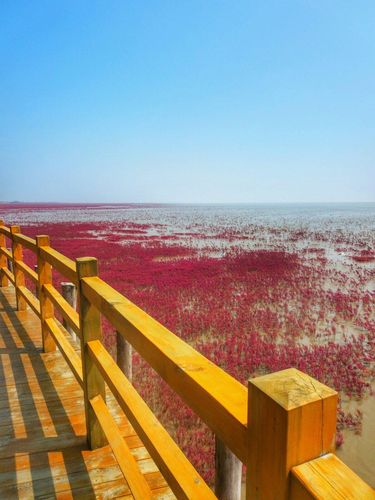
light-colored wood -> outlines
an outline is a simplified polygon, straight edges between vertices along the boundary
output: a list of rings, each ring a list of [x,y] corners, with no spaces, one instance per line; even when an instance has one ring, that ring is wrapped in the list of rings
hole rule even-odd
[[[49,247],[50,242],[48,236],[44,235],[39,235],[36,237],[37,249],[37,262],[38,270],[39,290],[40,312],[41,326],[42,330],[43,348],[44,352],[52,352],[56,349],[56,345],[50,332],[45,323],[45,320],[54,317],[54,308],[52,302],[45,292],[44,285],[52,284],[52,265],[46,261],[43,256],[44,254],[44,249]]]
[[[81,287],[84,295],[93,304],[107,317],[117,331],[121,332],[139,353],[211,428],[214,432],[236,455],[242,462],[246,462],[247,456],[247,388],[195,350],[99,278],[83,278]]]
[[[348,467],[334,454],[329,453],[318,458],[297,466],[292,469],[291,491],[290,500],[314,499],[325,500],[375,500],[375,491]]]
[[[41,251],[41,255],[49,264],[63,275],[67,279],[75,284],[78,283],[76,266],[75,262],[54,249],[49,246],[45,246]]]
[[[14,234],[13,237],[15,242],[20,244],[24,247],[34,252],[36,254],[37,250],[36,240],[33,239],[22,234]]]
[[[116,348],[117,364],[130,382],[132,382],[132,347],[130,343],[126,341],[122,334],[120,332],[116,332]]]
[[[52,284],[46,284],[43,288],[46,295],[51,301],[54,306],[60,311],[62,315],[65,320],[79,336],[80,333],[79,315],[70,305]]]
[[[215,435],[215,495],[221,500],[241,500],[242,475],[242,463],[225,444],[223,444]]]
[[[288,499],[290,480],[290,470],[295,466],[334,450],[336,425],[337,393],[333,390],[294,368],[285,370],[249,380],[248,451],[246,492],[248,499]]]
[[[63,325],[67,330],[72,337],[75,342],[77,339],[76,332],[79,336],[79,320],[78,315],[75,311],[77,306],[77,290],[76,286],[72,283],[68,282],[62,282],[61,284],[62,294],[63,298],[64,298],[71,308],[71,312],[66,319],[64,316]],[[78,329],[75,329],[73,325],[70,324],[69,320],[72,316],[72,318],[76,317],[76,322]]]
[[[40,318],[41,314],[40,313],[40,302],[26,286],[19,286],[18,289],[19,292],[36,315]]]
[[[7,268],[7,254],[3,251],[7,252],[6,248],[6,239],[4,234],[0,232],[0,286],[3,287],[7,287],[8,285],[8,279],[7,275],[2,271]],[[4,221],[0,219],[0,228],[4,225]]]
[[[0,246],[1,246],[0,251],[3,256],[6,256],[7,259],[12,260],[13,258],[12,252],[5,247],[5,240],[4,242],[4,246],[2,243]],[[5,239],[5,238],[2,234],[0,237],[1,239],[1,237]]]
[[[3,225],[0,225],[0,233],[6,236],[7,237],[11,238],[11,233],[10,228],[7,227]]]
[[[18,267],[16,266],[17,262],[23,260],[23,254],[22,245],[16,242],[14,236],[15,234],[20,233],[20,226],[11,226],[10,231],[11,231],[12,239],[13,267],[14,279],[16,291],[17,307],[18,311],[26,310],[27,306],[27,303],[23,295],[20,292],[18,288],[25,285],[25,279],[23,271]]]
[[[16,267],[17,267],[32,280],[34,284],[37,284],[38,282],[38,274],[28,266],[28,265],[21,261],[16,261],[15,263]]]
[[[6,275],[7,280],[9,280],[14,286],[15,284],[15,278],[13,273],[7,268],[2,268],[2,272],[5,277]]]
[[[100,341],[90,341],[88,345],[90,355],[100,370],[108,386],[136,431],[140,437],[174,493],[178,498],[197,499],[216,498],[213,493],[176,444],[116,364]]]
[[[92,340],[101,340],[102,337],[100,312],[89,302],[82,292],[82,282],[85,277],[90,276],[97,276],[98,270],[97,259],[88,257],[75,260],[76,264],[79,285],[78,289],[80,309],[80,322],[81,354],[83,374],[83,384],[86,415],[87,439],[90,450],[106,445],[106,438],[94,411],[90,404],[90,400],[94,397],[100,395],[105,402],[105,387],[103,378],[100,372],[90,356],[88,352],[87,343]]]
[[[39,498],[111,499],[132,494],[109,446],[90,451],[86,447],[86,434],[83,392],[59,351],[45,353],[41,352],[42,342],[39,319],[29,310],[20,312],[15,311],[15,292],[13,287],[0,288],[0,385],[0,500]],[[170,498],[171,493],[166,490],[167,484],[133,429],[110,393],[107,397],[107,404],[120,430],[155,498]],[[70,337],[62,328],[62,333],[70,343]]]
[[[140,470],[135,459],[123,438],[117,425],[110,413],[105,403],[100,395],[91,398],[90,403],[103,430],[110,446],[117,460],[119,466],[129,486],[134,499],[139,500],[144,500],[151,499],[152,493],[150,488]]]
[[[49,318],[44,321],[47,327],[55,342],[59,348],[59,350],[64,357],[67,363],[71,369],[75,377],[81,386],[83,387],[82,363],[80,356],[76,352],[69,342],[64,334],[62,333],[61,328],[58,323],[54,318]]]

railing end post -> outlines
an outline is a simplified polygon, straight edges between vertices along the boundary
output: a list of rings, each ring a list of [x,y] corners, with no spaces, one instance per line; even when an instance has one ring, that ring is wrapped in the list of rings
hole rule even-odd
[[[246,489],[248,498],[274,498],[287,499],[289,495],[290,471],[295,466],[334,450],[335,442],[337,402],[337,392],[295,368],[280,371],[248,380],[248,452]]]

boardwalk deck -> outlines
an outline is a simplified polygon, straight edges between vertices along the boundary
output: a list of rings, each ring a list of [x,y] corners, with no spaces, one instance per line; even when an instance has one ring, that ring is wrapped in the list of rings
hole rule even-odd
[[[15,310],[15,292],[13,287],[0,288],[0,495],[0,499],[57,498],[132,498],[129,488],[109,447],[88,451],[86,444],[84,407],[82,390],[59,351],[43,354],[39,320],[30,309],[19,312]],[[110,411],[115,417],[126,440],[156,498],[175,498],[132,427],[126,419],[115,401],[107,391]]]

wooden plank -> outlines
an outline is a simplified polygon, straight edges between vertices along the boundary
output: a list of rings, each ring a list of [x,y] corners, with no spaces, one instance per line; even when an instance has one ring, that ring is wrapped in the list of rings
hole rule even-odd
[[[26,310],[27,303],[24,297],[20,292],[19,287],[25,286],[25,279],[23,271],[18,267],[16,267],[16,263],[23,260],[23,250],[21,245],[15,241],[14,236],[15,234],[20,233],[20,226],[11,226],[12,243],[13,265],[13,269],[16,293],[17,306],[17,310],[21,311]]]
[[[53,304],[45,292],[44,285],[52,284],[52,265],[44,259],[44,250],[49,247],[50,242],[48,236],[44,235],[37,235],[36,240],[38,249],[37,254],[38,283],[39,287],[40,313],[42,333],[43,349],[44,352],[52,352],[56,349],[56,345],[44,320],[54,317],[54,309]]]
[[[11,238],[11,233],[10,228],[7,227],[3,225],[0,225],[0,233],[1,233],[7,237]]]
[[[2,270],[7,269],[8,258],[9,258],[7,255],[8,251],[6,247],[6,238],[4,234],[0,233],[0,286],[3,287],[7,287],[8,285],[8,279],[6,275]],[[4,225],[4,221],[0,219],[0,227]]]
[[[105,403],[100,395],[91,398],[90,403],[98,419],[111,448],[117,460],[119,466],[130,488],[131,492],[135,499],[141,500],[151,498],[152,494],[150,489],[144,477],[141,473],[134,458],[120,433],[118,428]]]
[[[28,265],[21,261],[16,261],[15,263],[16,267],[17,267],[23,271],[35,284],[38,284],[38,274],[28,266]]]
[[[365,500],[375,500],[375,491],[338,458],[336,455],[330,453],[310,461],[297,466],[292,469],[291,500],[309,499],[334,500],[354,500],[358,499]]]
[[[1,246],[0,249],[1,254],[5,256],[10,260],[14,259],[13,258],[12,252],[5,247],[6,246]]]
[[[106,316],[112,324],[133,346],[139,353],[201,418],[236,455],[244,464],[247,459],[247,389],[243,385],[191,347],[99,278],[93,277],[82,279],[82,291],[86,298]]]
[[[75,262],[54,249],[49,246],[46,246],[41,249],[41,256],[51,265],[70,281],[71,281],[75,284],[78,284],[78,281]]]
[[[79,315],[62,296],[55,287],[51,284],[47,284],[43,285],[43,289],[46,294],[49,298],[55,307],[59,310],[66,321],[80,337],[80,332]]]
[[[36,315],[40,318],[41,315],[40,310],[40,303],[39,301],[29,289],[25,286],[18,286],[17,288],[18,292],[19,292]]]
[[[294,466],[334,450],[335,442],[337,402],[337,392],[298,370],[291,368],[249,380],[248,452],[246,492],[248,499],[259,498],[270,498],[287,499],[289,495],[289,487],[290,471]]]
[[[14,240],[15,241],[20,244],[24,247],[30,250],[36,254],[37,250],[36,240],[22,234],[17,234],[13,236]]]
[[[90,355],[99,369],[107,384],[139,436],[143,442],[173,491],[178,498],[200,499],[205,498],[217,498],[188,460],[125,376],[100,341],[96,340],[87,343]]]
[[[9,280],[14,286],[15,284],[15,278],[13,273],[7,268],[2,268],[2,272]]]
[[[65,336],[61,329],[63,327],[58,325],[57,321],[53,318],[45,318],[45,323],[51,334],[60,351],[63,355],[67,363],[71,369],[75,377],[81,386],[82,388],[83,386],[82,363],[80,358]]]
[[[80,322],[81,330],[80,334],[81,342],[81,351],[83,375],[83,383],[88,446],[92,449],[106,445],[106,438],[94,411],[90,404],[90,400],[99,394],[105,401],[105,387],[103,378],[100,372],[88,353],[87,343],[92,340],[101,340],[102,336],[100,312],[90,303],[82,293],[81,285],[83,277],[97,275],[98,271],[96,259],[88,257],[79,259],[76,262],[79,281],[78,289],[80,309]]]

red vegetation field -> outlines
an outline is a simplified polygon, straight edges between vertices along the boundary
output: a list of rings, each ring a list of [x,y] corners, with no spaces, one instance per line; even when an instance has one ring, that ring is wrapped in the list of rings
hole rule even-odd
[[[240,241],[256,241],[259,227],[250,225],[245,235],[240,229],[220,227],[211,229],[210,234],[192,225],[184,231],[166,233],[160,230],[164,225],[121,222],[50,223],[23,227],[23,232],[33,236],[38,233],[49,234],[54,247],[71,257],[91,255],[100,259],[100,276],[209,358],[243,383],[250,377],[295,366],[339,391],[341,400],[360,399],[369,394],[375,373],[375,320],[372,306],[374,293],[366,284],[373,279],[373,267],[366,267],[372,252],[358,250],[352,240],[339,235],[329,242],[338,254],[346,253],[345,266],[332,266],[328,260],[324,233],[317,231],[313,234],[303,230],[284,232],[282,228],[266,228],[273,239],[273,244],[244,247]],[[134,364],[134,384],[207,479],[213,480],[213,436],[197,417],[170,390],[164,382],[135,353]],[[360,433],[362,414],[358,411],[346,412],[340,402],[337,443],[342,444],[342,429],[351,428]],[[114,332],[105,324],[105,343],[115,356]],[[311,247],[298,247],[299,242],[315,241]]]

